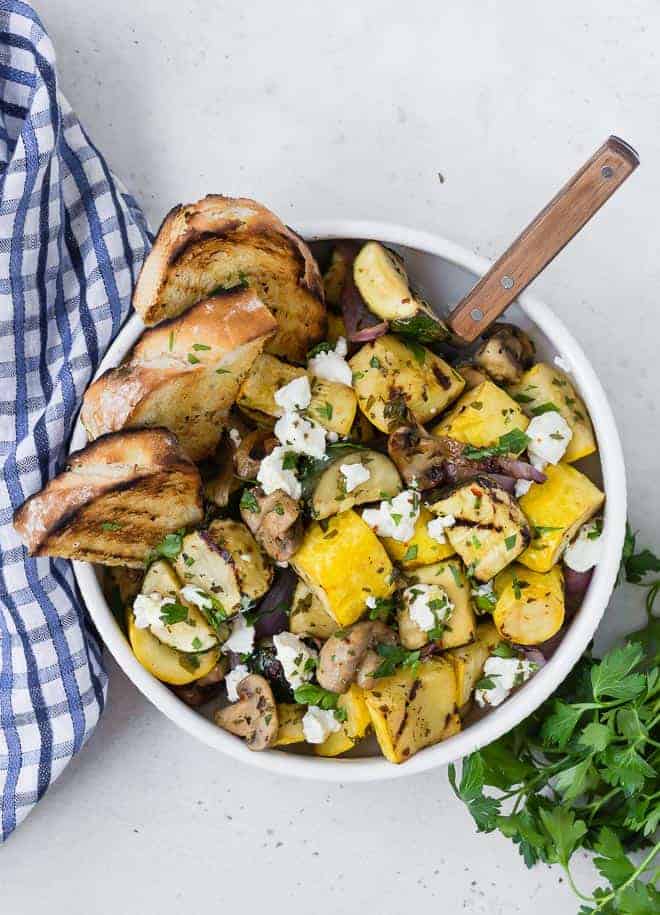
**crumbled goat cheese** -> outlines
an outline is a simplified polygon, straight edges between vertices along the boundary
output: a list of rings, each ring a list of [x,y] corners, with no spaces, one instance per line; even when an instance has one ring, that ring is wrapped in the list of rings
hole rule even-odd
[[[522,684],[528,680],[537,668],[535,663],[523,659],[513,658],[502,658],[492,655],[485,663],[482,681],[489,680],[494,685],[475,689],[475,698],[480,707],[494,707],[502,703],[510,694],[513,688]]]
[[[331,430],[327,432],[327,441],[332,444],[336,443],[339,439],[338,433]]]
[[[454,604],[449,598],[447,592],[440,586],[424,584],[417,584],[406,588],[403,593],[403,600],[408,610],[411,621],[426,633],[447,622],[454,609]]]
[[[341,727],[332,710],[324,710],[317,706],[308,706],[306,713],[302,718],[303,734],[306,742],[310,744],[320,744],[324,742],[330,734],[339,731]]]
[[[286,411],[294,411],[304,409],[309,406],[311,399],[311,390],[308,376],[304,375],[294,379],[290,382],[277,390],[274,395],[275,403]]]
[[[173,600],[172,596],[165,597],[158,592],[154,591],[149,594],[140,594],[135,598],[133,606],[135,628],[144,629],[154,626],[162,627],[163,623],[160,617],[162,607]]]
[[[566,450],[572,437],[572,429],[558,411],[551,410],[533,418],[527,428],[526,433],[529,439],[528,450],[532,464],[538,467],[536,460],[541,461],[545,464],[556,464],[560,461]]]
[[[254,626],[248,624],[242,614],[238,614],[232,621],[232,631],[229,637],[221,647],[222,652],[226,653],[233,652],[239,654],[248,654],[252,651],[254,646],[255,632]]]
[[[340,465],[340,471],[345,480],[345,488],[347,493],[352,492],[356,487],[370,479],[371,474],[369,469],[360,461],[350,464],[344,464]]]
[[[317,458],[321,458],[325,455],[326,443],[326,430],[321,426],[297,413],[287,411],[277,421],[274,428],[275,435],[287,450]]]
[[[245,665],[240,664],[226,674],[224,681],[228,700],[231,702],[235,702],[239,700],[237,689],[239,684],[250,672]]]
[[[520,498],[528,492],[532,485],[532,481],[521,479],[516,480],[514,490],[516,498]]]
[[[212,609],[213,607],[213,602],[209,595],[199,588],[191,585],[186,585],[180,592],[183,599],[189,603],[191,603],[203,610]]]
[[[257,475],[257,479],[265,494],[269,495],[277,490],[283,490],[293,499],[298,500],[301,495],[301,486],[292,469],[284,469],[283,464],[284,457],[289,449],[279,445],[268,455],[262,459]]]
[[[377,606],[377,602],[376,598],[372,596],[368,596],[365,601],[367,609],[375,609]]]
[[[341,337],[336,342],[334,351],[318,353],[308,361],[308,370],[316,377],[324,380],[341,383],[348,386],[352,386],[352,371],[345,359],[347,352],[347,346],[345,338]]]
[[[419,496],[415,491],[405,490],[391,500],[382,501],[378,509],[366,509],[363,513],[362,518],[370,527],[374,528],[379,537],[390,537],[400,542],[406,542],[413,538],[415,525],[419,516]]]
[[[599,522],[590,522],[581,526],[577,536],[564,552],[563,561],[569,568],[577,572],[585,572],[592,568],[600,561],[602,550],[601,528]]]
[[[240,447],[242,440],[239,430],[235,428],[231,428],[229,431],[229,437],[232,443],[237,450]]]
[[[427,528],[428,534],[432,539],[441,544],[446,543],[446,538],[445,529],[453,526],[457,523],[454,516],[450,514],[449,515],[437,517],[427,523]]]
[[[566,373],[572,373],[572,365],[569,360],[564,357],[560,355],[556,355],[553,360],[555,365]]]
[[[275,648],[276,655],[282,666],[284,674],[291,687],[295,689],[312,679],[319,654],[308,646],[297,636],[289,632],[283,632],[273,636],[273,644]]]

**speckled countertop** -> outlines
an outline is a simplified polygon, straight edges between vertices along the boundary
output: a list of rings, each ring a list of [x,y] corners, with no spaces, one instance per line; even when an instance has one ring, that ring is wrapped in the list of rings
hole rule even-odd
[[[37,3],[57,47],[62,86],[95,141],[144,206],[154,227],[173,203],[216,191],[256,196],[293,224],[308,218],[347,216],[391,220],[438,232],[488,256],[497,255],[595,147],[612,131],[639,148],[641,169],[535,284],[534,291],[556,309],[583,346],[604,382],[622,433],[630,482],[630,515],[648,542],[660,543],[659,447],[660,331],[657,208],[660,197],[660,12],[653,0],[554,3],[360,0],[347,4],[217,0],[43,0]],[[0,859],[1,908],[8,915],[32,915],[45,910],[62,915],[285,911],[340,915],[365,911],[388,915],[433,908],[446,913],[570,913],[578,909],[556,870],[527,871],[512,846],[498,837],[476,837],[464,808],[453,799],[443,771],[380,785],[331,786],[280,779],[236,764],[191,741],[147,703],[110,660],[109,708],[91,742],[3,850]],[[608,613],[607,627],[624,630],[632,617],[622,594]],[[578,880],[591,880],[587,862],[577,862]]]

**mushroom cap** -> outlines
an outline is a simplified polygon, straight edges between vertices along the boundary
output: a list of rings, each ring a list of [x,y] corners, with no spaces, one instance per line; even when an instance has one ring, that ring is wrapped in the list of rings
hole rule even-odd
[[[323,646],[320,652],[317,670],[317,680],[323,688],[336,693],[344,693],[359,676],[363,662],[370,661],[369,666],[373,671],[373,648],[379,644],[393,644],[397,641],[394,632],[381,621],[363,621],[343,630],[328,639]]]
[[[241,680],[237,687],[239,701],[216,711],[214,718],[216,724],[231,733],[244,738],[249,749],[256,751],[264,750],[273,744],[277,736],[279,725],[276,703],[269,683],[265,678],[257,674],[250,674]]]

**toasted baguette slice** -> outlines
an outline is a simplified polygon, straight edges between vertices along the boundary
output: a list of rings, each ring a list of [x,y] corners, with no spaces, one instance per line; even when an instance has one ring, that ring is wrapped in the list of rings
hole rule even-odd
[[[276,323],[271,313],[251,290],[241,288],[214,296],[197,304],[179,318],[168,321],[144,333],[124,364],[103,374],[85,393],[81,418],[90,439],[127,427],[162,426],[174,433],[190,458],[199,461],[213,454],[221,437],[228,413],[237,396],[240,385],[266,342],[276,329]]]
[[[14,526],[33,556],[54,556],[136,568],[143,567],[149,553],[168,533],[200,523],[203,517],[201,481],[197,468],[183,453],[174,436],[164,429],[126,431],[105,436],[70,456],[68,467],[24,503],[14,516]]]
[[[285,225],[268,209],[249,199],[210,195],[196,203],[176,206],[167,216],[161,226],[152,249],[144,263],[133,296],[133,305],[148,326],[180,314],[219,287],[229,287],[247,281],[257,292],[276,317],[280,329],[267,346],[266,350],[296,362],[303,362],[308,349],[323,337],[326,323],[322,279],[317,265],[305,242]]]

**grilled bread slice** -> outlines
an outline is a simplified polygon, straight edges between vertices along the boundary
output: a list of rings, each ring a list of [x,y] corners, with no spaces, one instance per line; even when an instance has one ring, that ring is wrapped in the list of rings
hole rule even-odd
[[[175,437],[165,429],[126,430],[104,436],[82,450],[71,455],[67,468],[26,501],[14,516],[14,525],[32,556],[54,556],[136,568],[143,567],[149,553],[168,533],[200,523],[203,517],[201,480],[197,468],[183,453]]]
[[[103,374],[85,393],[81,418],[90,439],[128,427],[162,426],[174,433],[190,458],[197,462],[214,453],[221,437],[228,413],[237,396],[241,383],[277,325],[271,313],[251,289],[239,288],[210,297],[195,305],[181,317],[167,321],[144,333],[124,364]]]
[[[322,279],[317,265],[305,242],[285,225],[268,209],[250,199],[210,195],[196,203],[177,206],[171,210],[161,226],[152,249],[144,263],[133,296],[133,305],[148,326],[180,314],[219,287],[230,287],[245,282],[252,286],[274,314],[279,325],[277,333],[266,347],[267,351],[296,362],[303,362],[308,349],[324,337],[326,323]]]

